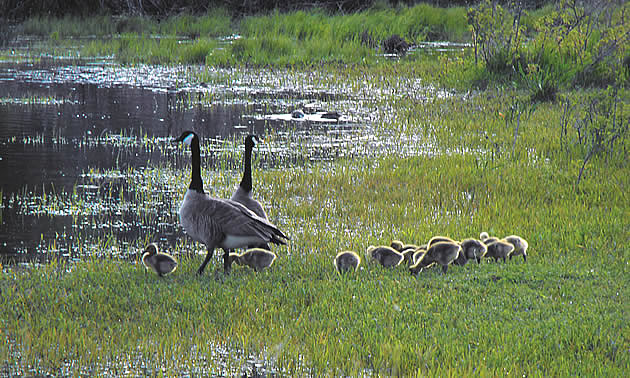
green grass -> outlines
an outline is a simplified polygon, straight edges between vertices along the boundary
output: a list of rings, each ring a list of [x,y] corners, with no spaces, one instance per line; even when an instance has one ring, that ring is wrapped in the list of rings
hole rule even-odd
[[[434,141],[433,156],[402,156],[394,150],[363,158],[292,165],[280,170],[254,170],[256,196],[265,204],[272,220],[291,236],[290,245],[276,249],[279,257],[271,269],[258,275],[241,267],[225,278],[217,256],[201,278],[194,274],[203,257],[194,254],[204,248],[184,237],[175,249],[181,264],[176,273],[163,279],[146,273],[138,262],[92,258],[71,264],[58,262],[24,269],[6,267],[0,277],[0,329],[7,342],[0,344],[0,361],[9,361],[2,370],[15,373],[31,365],[34,372],[57,374],[99,373],[172,374],[237,374],[248,355],[258,356],[275,369],[289,374],[356,375],[366,372],[388,375],[560,375],[619,376],[630,368],[630,328],[627,321],[630,270],[628,185],[627,138],[610,154],[599,154],[591,161],[578,190],[574,186],[585,147],[571,141],[578,131],[570,129],[562,140],[559,125],[562,112],[560,104],[542,104],[521,126],[514,154],[512,150],[513,128],[500,114],[505,114],[516,93],[490,93],[465,99],[457,97],[420,103],[412,100],[397,100],[398,117],[376,128],[396,139],[415,134]],[[527,264],[519,258],[506,264],[483,263],[450,268],[446,276],[432,269],[414,278],[403,268],[386,270],[364,261],[356,274],[339,278],[331,261],[342,248],[364,253],[366,246],[398,240],[420,243],[437,234],[459,238],[476,237],[482,229],[499,236],[515,233],[528,239],[530,246]],[[229,148],[216,151],[224,159],[202,172],[206,183],[220,197],[228,197],[239,180],[238,156]],[[159,185],[183,194],[189,174],[166,165],[134,175],[133,166],[127,171],[146,192],[135,200],[151,203],[149,188]],[[119,242],[113,237],[93,245],[95,253]],[[214,357],[217,349],[239,350],[223,359]],[[565,94],[577,103],[581,93]],[[140,240],[129,248],[140,248],[147,240]],[[271,144],[281,136],[268,135]],[[154,222],[151,216],[137,222]]]
[[[507,88],[438,98],[420,86],[434,82],[438,88],[466,88],[471,78],[485,75],[464,54],[417,61],[405,58],[396,64],[333,64],[303,71],[295,68],[275,71],[271,82],[264,82],[269,70],[201,71],[195,79],[214,85],[249,85],[274,91],[285,86],[341,94],[340,109],[370,115],[370,133],[375,145],[358,138],[353,146],[339,147],[341,155],[359,151],[360,157],[308,163],[309,147],[300,143],[299,134],[267,132],[268,147],[258,149],[261,161],[274,158],[271,152],[293,140],[297,148],[273,170],[254,169],[255,194],[265,205],[272,221],[292,237],[290,245],[275,249],[279,256],[272,269],[260,274],[238,268],[226,278],[216,256],[201,278],[194,274],[202,259],[203,247],[184,237],[174,250],[181,264],[175,273],[163,279],[146,273],[140,263],[116,258],[121,249],[139,250],[146,242],[160,237],[159,232],[143,234],[142,240],[122,241],[113,230],[96,236],[87,230],[79,231],[81,254],[96,256],[75,263],[57,262],[26,267],[4,267],[0,276],[0,338],[0,372],[42,374],[237,375],[248,356],[260,358],[274,370],[292,375],[434,375],[621,376],[630,369],[629,289],[630,285],[630,209],[627,192],[630,185],[627,89],[619,89],[616,116],[598,107],[607,101],[592,102],[592,91],[559,90],[557,101],[530,106],[528,94]],[[163,23],[168,35],[157,40],[130,30],[105,42],[88,43],[85,48],[94,54],[113,54],[123,62],[210,62],[228,65],[321,62],[358,62],[363,53],[354,31],[367,20],[407,15],[417,9],[383,9],[331,20],[348,30],[341,34],[345,50],[330,42],[324,16],[318,13],[273,14],[244,20],[241,26],[253,33],[224,47],[205,28],[183,18]],[[388,244],[393,239],[421,243],[438,234],[459,239],[478,236],[484,230],[499,236],[515,233],[529,240],[528,262],[468,264],[464,267],[450,267],[446,276],[433,269],[413,277],[402,267],[389,271],[367,263],[363,252],[369,244]],[[115,210],[135,209],[139,225],[176,220],[176,209],[188,182],[188,171],[177,169],[170,163],[152,163],[145,169],[128,167],[86,172],[86,180],[128,181],[127,198],[104,184],[99,201]],[[204,181],[217,197],[228,197],[239,181],[241,152],[232,140],[221,146],[204,146],[204,156],[219,157],[214,165],[204,164]],[[46,215],[69,211],[74,221],[93,215],[93,205],[78,193],[48,193],[33,201],[34,210]],[[140,138],[130,135],[84,143],[123,143],[116,148],[158,148],[172,160],[189,161],[183,149],[174,152],[140,134]],[[357,274],[339,278],[331,264],[336,252],[355,249],[365,258]],[[411,29],[400,19],[397,25],[383,23],[378,35],[406,30],[407,35],[425,35],[426,29]],[[586,165],[579,187],[576,180],[593,141],[588,135],[606,138]],[[200,99],[199,106],[211,106],[225,100],[219,94]],[[516,122],[510,115],[525,108],[533,110],[530,116],[522,115],[515,139]],[[419,140],[427,144],[428,154],[408,156]],[[286,30],[270,30],[268,36],[255,34],[255,30],[281,24]],[[567,100],[571,107],[568,122],[563,124],[563,107]],[[181,44],[175,34],[196,36],[189,43]],[[23,143],[44,143],[36,135]],[[35,107],[46,101],[31,99],[26,102]],[[97,224],[105,219],[96,214],[90,219]],[[47,247],[52,256],[58,250],[54,243]],[[617,127],[601,127],[622,120]],[[12,198],[4,206],[18,206]]]

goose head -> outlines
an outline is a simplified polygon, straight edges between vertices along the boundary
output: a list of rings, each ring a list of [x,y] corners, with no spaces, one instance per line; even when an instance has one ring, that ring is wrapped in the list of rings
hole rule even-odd
[[[249,134],[245,139],[245,145],[246,149],[253,149],[259,142],[260,144],[260,139],[255,135]]]
[[[179,143],[183,143],[189,146],[190,146],[193,140],[193,139],[197,138],[198,140],[198,137],[196,133],[192,131],[184,131],[178,138],[173,140],[172,143],[174,144]]]

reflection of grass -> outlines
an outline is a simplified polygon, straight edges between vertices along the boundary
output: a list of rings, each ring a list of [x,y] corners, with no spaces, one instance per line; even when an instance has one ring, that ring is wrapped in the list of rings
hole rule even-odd
[[[236,347],[268,361],[294,375],[307,371],[311,374],[358,375],[365,371],[389,375],[461,375],[480,374],[620,376],[630,364],[626,298],[628,294],[628,203],[624,189],[630,185],[627,162],[628,138],[609,155],[593,157],[576,193],[573,184],[578,172],[582,146],[569,143],[579,131],[568,128],[566,136],[559,131],[562,110],[559,104],[541,104],[528,119],[522,119],[516,149],[512,154],[513,133],[503,119],[515,93],[493,93],[420,102],[394,91],[373,102],[381,109],[374,127],[378,136],[396,142],[379,155],[331,162],[289,164],[273,170],[254,169],[255,194],[265,204],[271,219],[291,236],[291,245],[276,249],[279,257],[271,270],[259,275],[238,267],[229,278],[222,276],[219,258],[203,278],[193,275],[202,258],[191,253],[204,248],[184,236],[174,249],[181,263],[175,274],[164,279],[145,274],[143,266],[119,260],[89,258],[70,266],[59,263],[24,270],[7,270],[0,277],[0,329],[9,343],[0,343],[0,359],[54,373],[61,369],[96,371],[129,369],[136,374],[145,374],[144,366],[174,372],[238,370],[245,357],[233,354],[221,368],[212,356],[214,346]],[[413,279],[404,269],[386,270],[367,264],[353,276],[338,278],[331,261],[342,248],[363,252],[369,244],[388,243],[393,239],[419,243],[438,233],[458,238],[477,236],[483,229],[500,236],[516,232],[529,240],[530,255],[525,265],[518,259],[507,264],[484,263],[451,268],[446,276],[430,270]],[[121,201],[147,209],[147,217],[135,218],[134,228],[158,221],[150,207],[166,200],[165,216],[174,219],[179,197],[188,184],[189,171],[165,166],[143,170],[86,172],[86,177],[99,183],[127,175],[137,196],[126,197],[102,184],[102,203]],[[204,180],[217,196],[228,197],[238,182],[240,157],[228,144],[212,152],[220,160],[213,166],[204,165]],[[124,245],[115,231],[95,238],[86,232],[94,251],[120,251]],[[404,156],[404,144],[418,143],[413,134],[431,141],[431,156]],[[149,232],[129,248],[136,248],[163,235]],[[188,167],[188,153],[179,149],[170,158]],[[272,134],[260,154],[271,151],[281,136]],[[580,93],[566,94],[578,102]],[[134,143],[152,145],[140,137]]]

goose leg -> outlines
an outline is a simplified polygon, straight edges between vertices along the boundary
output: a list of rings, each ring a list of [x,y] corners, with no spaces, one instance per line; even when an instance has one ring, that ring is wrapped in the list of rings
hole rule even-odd
[[[224,272],[226,275],[230,273],[231,267],[231,260],[229,256],[229,250],[224,250],[223,261],[224,259]]]
[[[199,268],[197,272],[198,275],[201,275],[203,272],[208,262],[209,262],[213,255],[214,249],[214,245],[207,247],[207,254],[204,261]]]
[[[526,261],[526,254],[523,254],[523,257],[525,263]]]
[[[442,268],[443,273],[446,274],[448,269],[448,265],[443,265]]]

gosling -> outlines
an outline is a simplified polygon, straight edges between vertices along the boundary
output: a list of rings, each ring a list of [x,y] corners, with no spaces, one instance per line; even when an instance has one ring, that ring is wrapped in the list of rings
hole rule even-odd
[[[163,277],[163,276],[171,273],[176,270],[178,263],[176,259],[169,255],[164,253],[159,252],[158,247],[156,243],[150,243],[145,249],[142,256],[142,262],[147,270],[151,269],[159,275],[157,276]]]
[[[424,254],[423,256],[418,256],[417,261],[413,268],[429,266],[432,262],[434,262],[442,266],[443,273],[446,273],[448,269],[448,265],[457,259],[462,249],[462,248],[459,244],[450,242],[437,242],[432,245]],[[411,274],[414,274],[413,270]]]
[[[511,235],[504,238],[504,240],[513,245],[514,249],[509,256],[510,261],[514,256],[522,255],[524,262],[526,262],[528,245],[527,241],[521,237],[516,235]]]
[[[432,266],[436,263],[429,258],[428,259],[427,253],[427,249],[420,248],[414,253],[413,257],[414,265],[410,266],[409,270],[412,275],[416,275],[424,269]]]
[[[484,231],[480,233],[480,239],[486,246],[489,244],[499,240],[499,238],[495,237],[490,237],[488,233]]]
[[[387,246],[381,246],[377,247],[371,246],[366,251],[368,256],[377,261],[383,266],[388,268],[398,266],[404,259],[404,255],[392,248]]]
[[[448,237],[444,236],[435,236],[431,238],[427,244],[427,248],[429,248],[435,244],[441,242],[457,243],[456,241]]]
[[[512,253],[514,249],[513,245],[504,240],[497,240],[487,245],[487,251],[484,257],[494,258],[496,262],[501,258],[505,264],[506,258]]]
[[[234,253],[230,253],[229,258],[229,263],[230,267],[234,262],[241,266],[247,266],[253,269],[254,271],[259,272],[271,266],[277,257],[275,253],[261,248],[252,248],[247,250],[241,254]]]
[[[463,266],[470,260],[475,259],[479,265],[481,258],[487,253],[487,247],[484,243],[479,240],[475,239],[465,239],[459,243],[462,249],[458,257],[454,262],[457,265]]]
[[[406,244],[399,240],[393,240],[390,245],[390,247],[402,253],[404,251],[411,248],[415,249],[419,247],[418,246],[414,244]]]
[[[414,261],[413,257],[419,248],[420,247],[414,246],[416,247],[410,246],[409,247],[404,249],[399,253],[403,254],[404,260],[402,261],[408,265],[406,266],[409,266],[414,265]]]
[[[337,270],[340,275],[351,271],[355,272],[360,264],[361,260],[358,254],[352,251],[342,251],[337,254],[334,260],[334,264]]]

